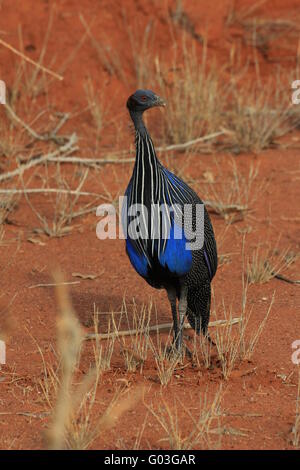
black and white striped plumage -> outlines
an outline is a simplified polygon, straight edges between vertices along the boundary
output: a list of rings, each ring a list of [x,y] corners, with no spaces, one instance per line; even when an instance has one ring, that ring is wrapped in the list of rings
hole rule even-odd
[[[186,205],[191,206],[191,230],[195,231],[197,219],[197,205],[203,204],[197,194],[184,182],[165,168],[157,158],[152,140],[142,120],[142,114],[145,110],[155,106],[161,106],[165,103],[150,90],[139,90],[128,99],[127,106],[136,129],[136,160],[132,176],[125,194],[127,200],[123,207],[123,222],[126,236],[126,251],[135,270],[154,288],[166,288],[172,309],[175,339],[177,347],[181,349],[182,341],[182,326],[186,314],[191,325],[197,333],[201,331],[206,335],[209,318],[211,293],[210,284],[217,269],[217,249],[213,230],[208,213],[204,207],[204,243],[202,248],[195,250],[186,249],[186,237],[190,236],[177,221],[184,212]],[[133,218],[132,208],[138,209],[135,214],[139,213],[141,223],[138,230],[133,231],[129,228]],[[178,230],[182,230],[182,239],[178,240],[174,234]],[[176,299],[179,299],[179,323],[177,312]],[[164,217],[161,211],[162,206],[166,208]],[[168,211],[169,207],[176,208],[172,211]]]

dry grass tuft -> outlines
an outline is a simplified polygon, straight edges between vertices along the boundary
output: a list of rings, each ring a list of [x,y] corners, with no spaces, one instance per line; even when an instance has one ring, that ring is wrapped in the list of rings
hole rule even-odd
[[[292,430],[292,437],[293,435],[292,441],[293,445],[296,449],[300,447],[300,368],[298,365],[298,383],[297,387],[296,406],[296,412],[295,423]]]
[[[3,225],[0,225],[0,246],[1,246],[4,236],[4,229]]]
[[[200,370],[203,365],[207,370],[212,366],[212,351],[213,347],[211,342],[206,339],[202,333],[199,335],[194,335],[192,352],[193,356],[193,362]]]
[[[245,360],[250,360],[255,350],[272,308],[275,297],[275,292],[274,292],[269,305],[264,315],[259,323],[252,329],[249,322],[252,317],[252,308],[248,306],[247,302],[248,288],[248,282],[245,283],[243,278],[240,321],[237,328],[234,329],[231,322],[233,317],[232,308],[228,308],[223,301],[223,317],[228,320],[224,327],[217,328],[215,333],[214,340],[216,345],[218,357],[224,379],[227,380],[235,367],[241,362]],[[217,314],[214,306],[213,316]]]
[[[224,218],[227,223],[232,223],[236,221],[243,220],[250,211],[254,208],[255,202],[262,193],[263,183],[264,185],[264,190],[266,186],[263,181],[257,184],[259,170],[258,166],[251,165],[247,174],[243,174],[239,169],[235,160],[230,159],[229,165],[230,167],[230,173],[226,176],[217,161],[215,161],[217,170],[213,180],[203,184],[203,198],[207,201],[208,210],[212,211]]]
[[[129,25],[124,9],[123,21],[124,19],[124,25],[128,35],[131,49],[131,66],[134,78],[133,85],[137,88],[151,88],[151,82],[153,79],[153,52],[154,48],[153,44],[155,33],[155,24],[151,18],[139,36],[137,32],[139,29],[136,23],[133,27]]]
[[[116,327],[112,328],[112,323],[116,323],[109,321],[108,324],[108,336],[107,340],[101,340],[100,337],[98,327],[98,319],[99,313],[95,309],[94,314],[94,323],[95,343],[93,346],[96,365],[97,370],[102,374],[104,372],[111,369],[111,364],[112,356],[114,351],[116,336],[111,333],[113,329],[114,332]]]
[[[157,329],[156,339],[149,338],[150,340],[149,345],[154,357],[155,362],[159,381],[162,386],[165,386],[169,384],[177,367],[180,367],[184,358],[181,353],[176,350],[173,340],[173,333],[172,327],[168,334],[166,341],[163,341]]]
[[[272,249],[269,245],[265,248],[259,246],[254,250],[251,257],[247,259],[246,273],[248,281],[251,284],[255,283],[262,284],[269,281],[286,270],[296,259],[296,255],[290,254],[290,251],[287,247],[281,254],[277,246]]]
[[[223,126],[228,130],[229,140],[225,143],[225,147],[237,154],[251,151],[256,153],[264,149],[278,145],[278,139],[284,135],[288,134],[295,126],[290,119],[290,113],[292,106],[287,96],[286,89],[279,83],[274,83],[273,77],[267,84],[261,84],[259,80],[248,86],[238,87],[233,83],[231,95],[231,101],[226,114],[226,121]]]
[[[243,152],[257,152],[270,147],[279,145],[278,139],[297,127],[299,123],[299,116],[295,116],[295,110],[290,101],[290,96],[286,93],[286,89],[290,84],[290,78],[285,76],[283,82],[279,74],[268,81],[262,82],[257,64],[257,74],[255,80],[249,85],[241,82],[240,77],[233,74],[224,85],[223,69],[218,68],[212,60],[208,67],[207,44],[203,43],[201,61],[194,43],[190,43],[184,36],[180,47],[175,47],[171,75],[169,66],[156,57],[155,61],[156,69],[154,78],[162,95],[167,101],[167,106],[164,112],[164,141],[176,144],[188,142],[201,136],[223,131],[223,136],[193,146],[193,152],[202,151],[211,153],[213,148],[217,150],[228,150],[236,154]]]
[[[140,312],[135,302],[133,301],[131,316],[132,320],[130,322],[128,309],[125,300],[123,304],[119,323],[125,321],[127,325],[129,333],[126,340],[124,336],[117,336],[120,343],[120,350],[124,360],[125,366],[127,371],[134,372],[139,368],[140,372],[142,372],[144,364],[147,358],[150,341],[149,329],[152,309],[152,301],[146,306],[142,306]],[[118,329],[114,320],[114,326],[116,333]]]
[[[0,171],[4,170],[17,155],[25,148],[26,144],[26,140],[20,132],[16,132],[13,125],[6,120],[6,116],[3,118],[1,115],[1,108],[0,110],[0,147]]]
[[[0,227],[6,222],[10,214],[16,207],[18,203],[19,199],[16,195],[11,194],[6,196],[1,196],[0,203]]]
[[[57,192],[54,201],[50,194],[50,197],[53,203],[50,209],[50,215],[43,214],[35,208],[29,198],[28,194],[24,190],[24,195],[30,207],[40,223],[40,228],[35,228],[34,233],[43,233],[50,237],[61,237],[69,234],[72,230],[71,222],[80,215],[85,213],[85,208],[88,206],[81,206],[77,211],[75,210],[78,205],[81,194],[80,194],[89,174],[89,168],[79,174],[79,182],[76,182],[77,185],[75,190],[71,190],[69,182],[61,171],[60,166],[57,166],[54,178],[50,178],[48,174],[46,174],[44,190],[46,194],[49,187],[49,181],[54,180],[57,186]],[[73,178],[74,182],[78,176],[78,172],[74,171]],[[90,206],[91,202],[87,205]]]
[[[207,392],[200,394],[199,403],[197,407],[197,417],[193,408],[188,409],[179,399],[175,399],[174,407],[170,407],[166,399],[162,396],[161,405],[156,406],[152,405],[147,407],[150,412],[156,419],[161,426],[167,437],[160,438],[159,442],[167,442],[171,450],[211,449],[220,447],[221,441],[220,423],[222,394],[222,386],[220,386],[212,401],[209,401]],[[190,433],[186,431],[187,427],[191,429]],[[184,428],[182,424],[184,421]]]
[[[115,76],[119,79],[125,82],[126,80],[124,75],[124,71],[122,66],[120,57],[116,49],[111,46],[107,37],[103,33],[101,40],[97,39],[94,34],[92,30],[92,24],[93,22],[89,25],[81,13],[79,16],[81,22],[85,29],[85,33],[89,38],[94,49],[97,55],[97,57],[101,65],[110,76]]]
[[[171,82],[168,76],[168,67],[156,58],[156,80],[161,91],[162,96],[167,100],[167,106],[164,112],[165,116],[164,123],[164,127],[165,141],[176,144],[186,142],[206,134],[210,134],[220,130],[222,125],[221,120],[221,114],[226,96],[225,89],[223,89],[220,74],[214,64],[208,67],[207,62],[207,45],[203,47],[201,63],[199,60],[197,52],[193,43],[190,43],[184,38],[181,48],[182,50],[175,49],[172,68],[174,71],[174,76]],[[193,148],[196,152],[197,145]]]
[[[105,125],[106,120],[105,117],[105,112],[106,108],[104,106],[103,99],[95,89],[94,85],[90,77],[86,82],[84,87],[88,104],[89,109],[92,117],[95,128],[96,144],[95,152],[98,153],[99,142],[101,141],[102,135]]]
[[[276,41],[280,48],[286,48],[288,52],[290,46],[289,41],[295,38],[298,38],[299,32],[299,22],[294,20],[282,18],[275,19],[262,17],[259,13],[259,8],[266,3],[266,0],[260,0],[247,7],[241,8],[237,10],[236,6],[233,4],[228,14],[226,22],[228,26],[238,26],[243,28],[243,40],[245,44],[256,48],[261,53],[265,60],[269,60],[269,54],[272,46]]]

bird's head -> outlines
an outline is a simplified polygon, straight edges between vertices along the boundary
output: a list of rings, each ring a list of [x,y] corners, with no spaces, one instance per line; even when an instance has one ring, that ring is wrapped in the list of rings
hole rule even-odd
[[[139,89],[127,99],[127,107],[129,111],[134,112],[142,112],[153,107],[160,106],[165,106],[166,104],[164,100],[158,96],[151,90],[145,90]]]

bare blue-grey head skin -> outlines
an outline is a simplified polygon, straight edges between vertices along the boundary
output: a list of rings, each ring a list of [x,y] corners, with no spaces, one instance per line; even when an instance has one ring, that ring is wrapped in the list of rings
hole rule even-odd
[[[147,132],[142,118],[143,112],[151,108],[161,106],[166,106],[165,101],[160,97],[150,90],[138,89],[135,93],[130,96],[127,101],[127,107],[134,124],[135,128],[139,131],[142,136],[146,134]]]

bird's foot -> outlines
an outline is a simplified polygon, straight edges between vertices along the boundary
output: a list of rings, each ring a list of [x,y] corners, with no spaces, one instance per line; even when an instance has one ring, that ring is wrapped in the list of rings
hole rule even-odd
[[[185,344],[179,345],[174,342],[172,345],[167,348],[167,355],[168,359],[176,359],[176,358],[181,361],[183,361],[186,355],[187,355],[190,360],[193,356],[192,353],[188,347]]]
[[[188,357],[190,359],[194,358],[193,357],[193,355],[189,348],[185,345],[182,347],[185,349],[185,353]]]
[[[166,348],[166,356],[169,360],[174,359],[178,356],[180,352],[178,350],[175,343],[171,343],[173,344],[169,346]]]
[[[212,346],[216,346],[216,344],[212,339],[209,334],[210,333],[206,333],[206,335],[205,335],[208,341]]]

